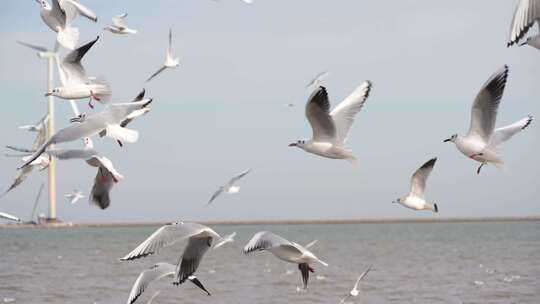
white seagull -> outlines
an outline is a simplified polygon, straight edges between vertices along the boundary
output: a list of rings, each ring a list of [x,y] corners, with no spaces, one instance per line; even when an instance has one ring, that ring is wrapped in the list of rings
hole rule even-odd
[[[218,242],[217,242],[213,248],[214,249],[216,249],[228,243],[234,242],[234,237],[236,236],[236,232],[234,232],[230,234],[225,236]]]
[[[324,71],[319,73],[305,86],[305,88],[306,90],[312,87],[317,87],[321,85],[323,80],[329,75],[329,73],[328,71]]]
[[[152,102],[152,99],[147,99],[137,102],[109,104],[100,112],[88,115],[81,114],[78,118],[72,118],[72,122],[79,122],[71,125],[58,131],[45,142],[41,146],[20,168],[23,168],[42,154],[46,150],[49,145],[73,141],[87,137],[88,138],[105,130],[107,131],[107,136],[125,142],[133,143],[138,140],[138,131],[121,127],[120,123],[126,119],[132,112],[145,107]]]
[[[56,96],[67,100],[89,98],[89,102],[88,105],[93,109],[92,100],[98,101],[102,103],[107,103],[111,95],[111,89],[108,83],[103,79],[98,79],[87,76],[81,61],[85,55],[96,42],[99,38],[99,36],[93,40],[85,44],[70,52],[62,61],[60,65],[60,72],[65,76],[62,78],[66,79],[66,84],[60,87],[57,87],[46,93],[45,96]]]
[[[453,142],[456,146],[458,150],[468,157],[481,163],[477,170],[477,174],[485,164],[491,163],[498,167],[502,166],[504,162],[497,154],[497,147],[528,126],[532,121],[533,117],[530,115],[510,125],[501,128],[495,129],[497,114],[500,102],[502,98],[508,75],[508,67],[505,65],[496,71],[483,86],[475,99],[472,107],[470,127],[467,135],[463,136],[455,134],[443,142]]]
[[[8,214],[9,213],[0,212],[0,218],[1,218],[17,222],[21,222],[21,219],[15,216]]]
[[[360,281],[363,280],[371,269],[371,266],[369,266],[358,278],[353,288],[349,293],[348,295],[343,298],[340,302],[340,304],[342,304],[349,299],[349,298],[358,296],[359,295],[359,291],[358,289]]]
[[[428,161],[424,164],[412,175],[411,180],[411,186],[410,191],[408,195],[404,197],[396,199],[393,203],[398,203],[408,208],[415,210],[430,210],[437,213],[438,212],[438,208],[437,204],[427,203],[424,196],[425,192],[427,178],[433,169],[437,158],[433,158]]]
[[[84,138],[85,148],[83,149],[54,149],[46,152],[48,155],[53,156],[61,160],[82,159],[89,165],[93,167],[97,167],[98,171],[89,198],[90,202],[98,206],[102,209],[106,209],[110,204],[110,191],[112,188],[113,184],[124,178],[114,167],[113,163],[107,158],[101,155],[93,148],[93,142],[88,138]]]
[[[306,105],[305,114],[312,128],[313,132],[312,139],[306,140],[298,140],[297,142],[289,144],[290,147],[297,147],[307,152],[315,154],[323,157],[335,159],[344,159],[356,164],[356,158],[349,149],[344,146],[349,132],[357,113],[361,110],[371,91],[371,82],[366,81],[358,87],[346,98],[330,112],[330,104],[327,92],[325,87],[319,87],[313,92]]]
[[[126,304],[133,304],[137,300],[153,281],[155,281],[164,277],[173,277],[176,271],[176,265],[171,264],[167,263],[158,263],[141,272],[137,278],[133,285]],[[188,279],[189,280],[209,295],[211,294],[208,291],[198,279],[197,277],[193,276],[189,276]]]
[[[176,223],[166,224],[157,230],[143,242],[120,260],[126,261],[141,258],[155,253],[160,249],[171,245],[179,241],[188,240],[187,245],[176,267],[175,273],[174,284],[177,285],[182,284],[187,279],[195,273],[204,255],[212,245],[214,239],[220,240],[222,238],[215,231],[208,227],[197,223],[189,222],[174,222]]]
[[[74,190],[71,192],[66,194],[65,196],[68,201],[70,204],[74,204],[79,200],[82,198],[84,198],[84,194],[79,190]]]
[[[125,18],[126,18],[128,14],[127,13],[123,13],[112,18],[113,24],[108,26],[103,29],[112,32],[110,33],[121,34],[136,34],[137,30],[129,28],[125,23]]]
[[[536,23],[540,32],[540,0],[520,0],[514,14],[511,26],[509,40],[507,44],[508,47],[518,43],[527,33],[532,26]],[[537,33],[536,35],[528,37],[525,42],[519,44],[520,46],[527,45],[540,49],[540,33]]]
[[[172,52],[172,30],[170,27],[169,32],[169,42],[168,47],[166,51],[166,57],[164,65],[147,79],[146,82],[148,82],[166,69],[169,68],[174,68],[178,67],[180,62],[178,57],[174,58],[173,56],[174,56]]]
[[[309,276],[309,272],[314,272],[314,269],[308,264],[313,263],[319,263],[325,266],[328,266],[328,264],[320,260],[311,252],[304,247],[296,243],[287,240],[273,233],[265,231],[262,231],[255,234],[251,240],[244,246],[244,255],[256,251],[260,251],[265,250],[270,251],[273,255],[282,260],[288,262],[298,264],[298,267],[301,272],[304,286],[305,290],[307,287]]]
[[[216,198],[224,192],[227,193],[237,193],[240,191],[240,187],[235,185],[238,181],[246,175],[251,172],[251,169],[249,169],[245,171],[232,177],[226,184],[219,187],[219,189],[215,191],[215,192],[209,200],[207,204],[208,205],[212,203]]]

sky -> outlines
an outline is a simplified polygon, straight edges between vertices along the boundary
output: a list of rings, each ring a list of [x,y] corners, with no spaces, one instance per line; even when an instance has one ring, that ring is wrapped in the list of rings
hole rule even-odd
[[[139,142],[120,147],[111,139],[95,139],[96,148],[126,177],[111,190],[112,204],[106,211],[89,205],[86,198],[70,206],[62,196],[76,188],[88,195],[97,170],[81,161],[58,162],[57,215],[63,220],[79,222],[112,222],[190,220],[252,220],[512,216],[540,215],[538,195],[540,134],[537,122],[501,147],[505,168],[485,167],[480,175],[475,174],[478,163],[466,158],[451,144],[441,142],[454,133],[466,134],[469,123],[470,106],[482,84],[504,63],[510,66],[509,78],[499,111],[497,126],[502,126],[540,112],[540,51],[529,47],[505,47],[516,1],[494,0],[464,1],[394,1],[391,6],[382,1],[258,0],[250,6],[238,0],[208,0],[112,1],[84,0],[99,16],[97,24],[80,17],[73,24],[81,30],[80,44],[99,36],[99,40],[82,60],[89,75],[106,77],[113,87],[113,102],[129,102],[143,87],[154,100],[150,114],[130,125],[141,132]],[[15,39],[51,47],[56,36],[40,19],[38,4],[33,1],[6,0],[0,13],[0,85],[4,107],[0,115],[1,145],[30,146],[34,135],[17,129],[19,125],[33,123],[46,113],[46,64],[31,51],[15,43]],[[365,80],[373,81],[371,94],[353,126],[348,144],[360,161],[356,168],[345,161],[326,159],[287,146],[291,142],[312,136],[303,111],[309,93],[303,88],[313,76],[326,69],[330,72],[324,83],[334,106]],[[431,157],[439,157],[428,182],[427,199],[438,204],[440,213],[416,212],[390,203],[408,192],[410,175]],[[46,172],[34,172],[22,185],[0,200],[0,210],[27,219],[40,184],[46,180]],[[210,207],[203,207],[215,190],[232,176],[250,167],[254,170],[240,182],[241,193],[221,196]],[[169,26],[173,29],[173,50],[180,58],[180,68],[166,71],[149,83],[143,82],[163,63]],[[127,24],[140,31],[137,35],[118,36],[101,30],[116,15],[128,11]],[[7,189],[15,177],[19,159],[0,157],[0,188]],[[56,127],[67,126],[73,114],[67,102],[56,99]],[[46,196],[42,197],[38,210],[46,213]],[[78,107],[86,113],[92,112],[83,100]],[[81,147],[80,141],[62,147]]]

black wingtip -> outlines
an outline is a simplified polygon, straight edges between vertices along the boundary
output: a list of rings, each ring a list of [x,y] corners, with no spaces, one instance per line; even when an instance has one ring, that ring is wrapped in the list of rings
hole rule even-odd
[[[528,117],[527,123],[522,127],[522,131],[523,130],[529,126],[533,120],[534,118],[533,116],[529,114]]]
[[[434,205],[435,213],[438,213],[439,211],[437,204],[435,203]]]

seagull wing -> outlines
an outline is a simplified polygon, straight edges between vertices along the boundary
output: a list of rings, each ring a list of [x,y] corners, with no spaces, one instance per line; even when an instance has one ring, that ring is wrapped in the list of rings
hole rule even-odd
[[[324,71],[319,73],[305,86],[305,89],[307,89],[314,85],[317,85],[321,83],[323,78],[324,78],[329,74],[328,71]]]
[[[35,45],[21,41],[17,40],[16,42],[19,44],[35,50],[41,52],[47,52],[48,50],[47,48],[40,46]]]
[[[65,12],[61,7],[59,3],[59,0],[52,0],[51,2],[52,6],[51,10],[51,14],[50,16],[54,18],[57,22],[63,26],[67,25],[66,24],[66,16]]]
[[[114,182],[112,173],[103,167],[99,167],[91,190],[89,196],[90,203],[94,204],[98,206],[102,209],[106,209],[110,204],[110,190],[112,189]]]
[[[487,144],[489,141],[495,126],[498,109],[505,87],[508,75],[508,67],[505,65],[494,73],[483,86],[476,97],[471,110],[471,122],[467,137],[473,137]]]
[[[204,236],[196,235],[190,237],[188,243],[178,264],[176,270],[175,278],[173,283],[177,285],[182,283],[196,271],[204,255],[210,248],[212,244],[213,236]]]
[[[209,200],[207,204],[208,205],[212,203],[224,190],[225,189],[222,185],[218,190],[217,189]]]
[[[14,189],[27,179],[27,178],[33,169],[35,167],[31,165],[21,169],[18,173],[13,182],[10,186],[0,197],[1,198]]]
[[[84,67],[82,66],[81,61],[84,56],[97,41],[99,39],[99,35],[95,39],[81,46],[67,54],[65,58],[62,61],[61,68],[65,73],[67,77],[67,81],[71,83],[83,83],[87,82],[87,78]]]
[[[346,140],[350,129],[355,119],[356,114],[361,110],[370,93],[372,85],[370,81],[366,81],[358,87],[346,98],[338,105],[334,108],[330,114],[332,117],[336,127],[337,136],[336,137],[336,141],[343,144]]]
[[[20,218],[17,217],[9,214],[8,213],[0,212],[0,218],[2,218],[17,222],[20,222],[21,221]]]
[[[516,44],[524,37],[529,29],[534,25],[535,21],[539,23],[540,17],[540,0],[520,0],[516,9],[514,13],[511,25],[510,32],[509,40],[506,46],[510,46]]]
[[[63,7],[71,6],[70,10],[76,10],[76,12],[74,13],[70,13],[71,15],[75,14],[74,15],[71,19],[71,20],[68,18],[68,23],[73,20],[77,15],[77,13],[80,14],[85,17],[92,21],[97,22],[97,14],[87,7],[83,5],[77,0],[62,0],[63,4],[62,2]]]
[[[167,60],[168,61],[173,60],[172,47],[172,28],[170,28],[169,31],[168,42],[168,46],[166,54]]]
[[[371,264],[358,278],[354,286],[353,290],[358,289],[358,288],[360,281],[364,279],[367,275],[371,269]]]
[[[437,158],[433,158],[428,161],[424,164],[412,175],[411,180],[411,186],[410,195],[419,197],[423,197],[425,191],[426,181],[434,166]]]
[[[124,18],[127,17],[127,13],[122,13],[124,14],[117,15],[112,18],[113,24],[116,27],[120,29],[123,29],[127,27],[125,23]]]
[[[318,141],[334,141],[336,136],[336,127],[332,118],[329,113],[330,105],[326,88],[321,86],[313,92],[309,99],[305,109],[305,114],[313,130],[313,140]]]
[[[165,66],[163,66],[159,69],[149,77],[146,81],[147,82],[149,82],[151,80],[166,69],[167,67]]]
[[[161,291],[159,290],[155,292],[151,297],[146,304],[152,304],[154,299],[159,295]]]
[[[232,177],[228,183],[229,186],[231,186],[233,185],[246,175],[251,172],[252,169],[251,168],[243,172]]]
[[[291,246],[295,247],[294,244],[287,240],[282,237],[270,232],[262,231],[255,234],[252,238],[245,246],[243,250],[244,253],[247,254],[257,250],[261,251],[262,250],[266,250],[277,247],[284,246]]]
[[[317,240],[313,240],[313,241],[304,246],[304,248],[308,249],[314,245],[319,241]]]
[[[148,256],[155,253],[160,249],[171,245],[177,242],[197,235],[209,230],[211,228],[195,223],[190,223],[178,222],[176,223],[168,224],[161,227],[133,250],[120,260],[132,260]]]
[[[46,152],[48,154],[57,158],[61,160],[80,159],[87,159],[98,154],[97,150],[91,149],[54,149]]]
[[[219,242],[214,245],[213,249],[216,249],[222,246],[227,243],[235,241],[234,240],[235,235],[236,237],[236,232],[234,232],[222,238]]]
[[[523,130],[529,126],[533,119],[534,118],[530,115],[510,125],[503,127],[495,129],[489,145],[491,147],[496,147],[504,142],[508,140],[513,136]]]
[[[133,285],[126,304],[131,304],[135,302],[148,287],[152,282],[164,277],[168,276],[172,277],[174,275],[176,266],[172,264],[166,263],[157,263],[151,267],[141,272],[137,278]]]

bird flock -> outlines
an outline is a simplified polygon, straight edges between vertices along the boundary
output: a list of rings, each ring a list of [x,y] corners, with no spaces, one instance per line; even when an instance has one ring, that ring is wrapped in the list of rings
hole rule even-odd
[[[139,137],[139,131],[127,127],[134,119],[149,113],[153,98],[146,98],[144,88],[132,101],[111,103],[112,89],[105,79],[87,75],[82,62],[85,56],[99,41],[99,37],[79,45],[79,31],[72,23],[79,15],[93,22],[98,22],[97,14],[77,0],[36,0],[40,6],[40,15],[43,21],[56,35],[55,47],[51,49],[25,42],[17,41],[21,45],[36,50],[40,58],[54,58],[61,84],[44,94],[65,100],[87,100],[91,114],[80,113],[74,106],[74,115],[69,125],[60,129],[53,134],[48,134],[47,128],[49,117],[45,116],[34,124],[21,126],[20,129],[36,133],[35,140],[29,148],[7,146],[21,161],[15,180],[1,196],[5,195],[20,185],[34,169],[42,171],[47,168],[52,158],[60,160],[82,160],[92,167],[97,168],[97,173],[88,197],[90,202],[105,210],[111,203],[110,190],[124,177],[115,168],[112,161],[94,148],[92,137],[108,137],[116,141],[121,148],[126,143],[136,143]],[[135,303],[153,281],[167,277],[176,285],[189,281],[197,286],[207,295],[211,294],[195,274],[206,252],[234,241],[235,233],[222,237],[211,228],[198,223],[178,221],[161,227],[119,260],[130,261],[141,259],[179,242],[186,242],[185,248],[176,264],[161,262],[144,269],[137,278],[128,297],[127,304]],[[364,107],[374,87],[371,81],[364,81],[331,110],[327,88],[322,85],[329,72],[324,71],[316,75],[304,88],[311,91],[305,107],[305,115],[312,129],[311,138],[298,140],[288,145],[324,158],[345,160],[357,166],[357,157],[345,146],[355,119]],[[476,171],[479,175],[482,167],[489,164],[499,167],[504,163],[497,150],[500,145],[529,126],[534,118],[530,114],[510,125],[496,128],[496,119],[509,74],[509,67],[505,65],[494,72],[481,87],[472,104],[469,131],[464,135],[453,134],[443,142],[452,142],[462,154],[480,164]],[[268,231],[260,231],[255,234],[242,250],[245,255],[258,251],[268,251],[280,260],[298,265],[304,289],[308,286],[309,274],[314,272],[314,264],[329,265],[309,250],[317,241],[304,246]],[[533,36],[525,37],[535,23],[540,30],[540,0],[520,0],[513,17],[507,46],[528,45],[540,50],[540,33]],[[436,157],[424,163],[411,177],[410,193],[393,201],[409,209],[439,212],[439,204],[425,198],[427,180],[437,161]],[[179,68],[180,58],[173,55],[173,32],[169,27],[165,63],[145,81],[151,81],[165,70]],[[139,31],[126,25],[127,12],[112,17],[112,23],[102,29],[117,35],[134,35]],[[211,205],[222,193],[237,193],[240,189],[238,182],[253,170],[249,169],[234,176],[225,184],[219,187],[205,205]],[[359,294],[359,284],[371,269],[370,265],[357,279],[352,290],[341,299],[341,304]],[[86,196],[82,191],[74,190],[64,196],[71,205]],[[60,149],[56,145],[82,140],[83,147],[79,149]],[[20,218],[0,211],[0,218],[20,222]],[[68,53],[59,60],[59,51],[63,47]],[[158,295],[159,291],[150,298],[149,303]],[[99,103],[101,110],[94,110]],[[243,0],[248,5],[253,1]]]

